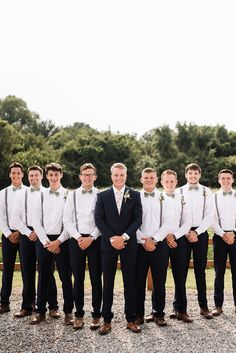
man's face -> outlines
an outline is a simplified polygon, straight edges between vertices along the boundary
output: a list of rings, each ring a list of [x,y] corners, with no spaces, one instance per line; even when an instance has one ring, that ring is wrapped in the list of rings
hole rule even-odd
[[[84,189],[88,190],[92,188],[94,184],[94,182],[97,178],[97,176],[95,174],[93,169],[89,168],[90,169],[83,170],[79,176],[81,182]]]
[[[201,173],[197,170],[190,169],[186,172],[185,176],[187,180],[188,183],[192,185],[198,184],[201,177]]]
[[[158,181],[158,180],[157,176],[155,172],[145,173],[145,171],[142,175],[140,180],[143,186],[143,189],[148,192],[152,192],[155,188]]]
[[[221,173],[218,179],[218,181],[220,185],[224,192],[225,190],[226,192],[231,190],[233,182],[234,182],[234,180],[233,176],[229,173]]]
[[[119,190],[123,188],[125,184],[127,178],[127,174],[125,170],[126,169],[118,168],[113,168],[111,175],[111,177],[113,184],[114,187]]]
[[[61,184],[61,180],[63,176],[63,173],[59,172],[60,171],[55,171],[49,170],[46,176],[47,180],[48,179],[50,187],[52,188],[50,189],[57,190],[59,188]]]
[[[30,185],[30,186],[34,187],[38,187],[40,186],[42,182],[43,176],[40,172],[39,170],[30,170],[28,174],[28,178]]]
[[[162,177],[161,182],[161,183],[165,192],[169,193],[173,193],[174,192],[178,181],[177,180],[176,176],[172,174],[166,174]]]
[[[22,168],[17,167],[13,167],[13,169],[12,167],[9,174],[10,180],[11,178],[12,185],[16,187],[21,185],[22,183],[23,173],[21,169]]]

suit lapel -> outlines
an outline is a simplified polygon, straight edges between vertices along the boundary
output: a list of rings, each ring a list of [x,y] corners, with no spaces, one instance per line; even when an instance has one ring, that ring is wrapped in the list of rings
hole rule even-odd
[[[112,207],[113,207],[117,214],[119,214],[118,211],[115,198],[113,187],[111,187],[109,191],[109,198],[111,202]]]
[[[126,201],[123,195],[122,205],[121,206],[120,215],[121,215],[125,207],[125,206],[127,199]],[[126,187],[125,186],[124,194],[124,196],[127,191],[128,190],[130,190]]]

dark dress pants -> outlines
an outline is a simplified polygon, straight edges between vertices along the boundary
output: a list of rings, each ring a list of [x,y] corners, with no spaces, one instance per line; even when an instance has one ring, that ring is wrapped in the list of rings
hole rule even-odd
[[[219,236],[215,234],[213,238],[214,260],[215,275],[214,290],[214,299],[216,307],[222,307],[224,300],[224,278],[226,267],[227,257],[229,254],[230,267],[231,265],[232,283],[234,303],[236,307],[236,244],[235,242],[231,245],[226,244],[224,240]]]
[[[64,303],[63,308],[64,313],[71,313],[73,308],[73,301],[72,280],[71,275],[72,277],[71,265],[70,261],[69,240],[67,240],[60,245],[60,254],[53,254],[43,247],[42,243],[37,239],[37,248],[38,270],[39,274],[38,278],[37,301],[37,308],[36,312],[43,314],[46,312],[46,307],[47,297],[50,279],[52,267],[55,260],[61,283],[62,281],[62,287]],[[48,235],[49,239],[52,241],[57,239],[58,235],[54,236]]]
[[[86,258],[88,258],[88,266],[90,278],[92,289],[92,309],[93,307],[92,316],[94,318],[100,318],[101,316],[102,287],[102,282],[101,277],[102,273],[101,268],[101,250],[100,252],[101,241],[100,237],[92,242],[90,246],[85,250],[81,250],[76,239],[72,238],[70,240],[70,249],[72,269],[74,280],[74,286],[73,291],[74,297],[74,301],[76,309],[75,316],[78,317],[84,317],[84,285],[86,265]]]
[[[113,251],[102,252],[102,260],[103,282],[103,296],[102,315],[105,323],[110,323],[114,315],[112,311],[114,284],[115,277],[117,266],[118,255],[120,256],[121,268],[124,286],[125,310],[125,314],[127,322],[134,322],[136,318],[136,302],[135,279],[136,255],[136,251],[130,251],[126,249],[118,251]]]
[[[23,288],[22,295],[23,299],[22,304],[22,308],[32,312],[32,307],[36,306],[35,305],[36,293],[35,287],[36,275],[36,242],[29,239],[26,235],[22,235],[20,241],[20,257],[22,273],[23,283]],[[55,279],[53,273],[55,265],[53,264],[50,278],[47,299],[49,305],[49,309],[58,309],[57,294],[57,289]]]
[[[191,255],[193,252],[194,272],[195,276],[198,295],[198,301],[200,308],[208,308],[207,302],[206,289],[206,276],[205,272],[207,263],[208,241],[209,236],[207,231],[198,235],[198,242],[194,243],[187,242],[187,256],[186,271],[185,275],[187,280],[187,276]]]
[[[15,244],[13,243],[7,238],[2,234],[2,251],[3,267],[2,280],[1,297],[1,301],[0,299],[1,304],[9,304],[10,302],[10,298],[12,290],[12,286],[14,270],[15,263],[16,259],[17,251],[19,251],[19,244]]]
[[[172,272],[174,280],[175,286],[175,296],[174,300],[173,305],[174,310],[180,313],[187,313],[187,308],[186,285],[186,276],[185,276],[187,256],[187,247],[185,235],[177,240],[177,248],[169,248],[169,254],[171,265]]]
[[[164,317],[165,299],[166,292],[165,287],[167,273],[169,253],[168,247],[165,241],[161,242],[158,242],[155,250],[151,252],[146,251],[140,243],[138,246],[137,262],[136,273],[136,280],[137,302],[137,317],[144,317],[145,311],[145,304],[146,286],[147,274],[150,266],[151,271],[153,284],[152,297],[152,314],[156,317]]]

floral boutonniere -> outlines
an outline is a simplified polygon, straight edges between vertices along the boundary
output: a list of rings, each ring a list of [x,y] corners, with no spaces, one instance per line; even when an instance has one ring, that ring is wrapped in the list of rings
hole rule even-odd
[[[63,197],[65,201],[67,198],[68,194],[68,190],[66,190]]]
[[[162,193],[161,194],[159,199],[161,203],[164,199],[164,197]]]
[[[205,190],[203,190],[203,196],[206,197],[207,195],[207,191]]]
[[[127,200],[130,199],[131,199],[130,191],[131,190],[127,189],[124,194],[124,198],[125,202],[125,204]]]

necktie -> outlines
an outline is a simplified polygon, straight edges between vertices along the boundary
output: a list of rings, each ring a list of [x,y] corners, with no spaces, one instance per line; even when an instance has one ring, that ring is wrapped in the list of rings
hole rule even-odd
[[[30,190],[31,192],[40,191],[40,187],[37,188],[31,187],[30,186]]]
[[[195,190],[196,192],[197,190],[198,192],[199,188],[198,186],[189,186],[189,191]]]
[[[17,186],[19,187],[13,187],[13,191],[15,192],[15,191],[23,189],[22,188],[22,186]]]
[[[166,193],[167,196],[173,198],[175,198],[175,194],[173,193]]]
[[[118,211],[119,215],[120,213],[122,202],[122,193],[121,191],[117,191],[116,194],[116,203]]]
[[[82,194],[86,194],[87,193],[92,194],[93,190],[92,189],[88,190],[82,189]]]
[[[234,193],[231,191],[227,192],[223,192],[223,196],[232,195]]]
[[[49,191],[49,194],[53,194],[58,197],[60,193],[57,191],[53,191],[51,188]]]
[[[144,197],[148,197],[149,196],[154,197],[155,196],[155,192],[149,192],[151,193],[147,192],[144,192]]]

